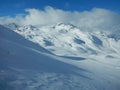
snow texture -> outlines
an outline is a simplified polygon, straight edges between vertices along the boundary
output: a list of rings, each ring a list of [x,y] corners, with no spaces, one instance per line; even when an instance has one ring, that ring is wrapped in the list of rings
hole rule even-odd
[[[111,33],[107,34],[103,32],[91,32],[83,31],[79,28],[71,24],[67,24],[61,23],[55,25],[51,25],[43,26],[38,27],[30,25],[19,26],[14,23],[7,25],[0,25],[0,90],[63,90],[116,90],[120,90],[120,48],[120,44],[119,33]]]

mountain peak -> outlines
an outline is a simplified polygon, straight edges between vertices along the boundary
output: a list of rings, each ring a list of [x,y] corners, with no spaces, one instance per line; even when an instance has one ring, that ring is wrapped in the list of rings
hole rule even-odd
[[[64,31],[63,30],[68,32],[69,31],[76,29],[80,29],[78,27],[72,24],[68,23],[58,23],[52,27],[54,28],[53,29],[60,30]]]
[[[5,24],[4,26],[12,30],[15,30],[20,27],[20,26],[15,23],[8,23],[10,24]]]
[[[55,26],[68,26],[72,28],[76,28],[78,27],[70,23],[59,23]]]

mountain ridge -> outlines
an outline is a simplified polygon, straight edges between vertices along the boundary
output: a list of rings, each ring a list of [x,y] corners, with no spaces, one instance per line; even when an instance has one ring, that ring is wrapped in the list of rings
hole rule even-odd
[[[119,38],[117,39],[118,41],[114,41],[114,39],[116,40],[116,37],[119,37],[119,34],[118,32],[114,38],[110,33],[109,35],[103,32],[97,32],[99,31],[93,32],[88,32],[81,30],[76,26],[71,24],[57,23],[59,24],[54,25],[50,25],[46,26],[38,27],[30,25],[20,26],[14,29],[14,31],[21,35],[27,39],[39,45],[40,45],[48,50],[53,53],[57,55],[63,55],[64,57],[64,54],[70,56],[74,54],[80,56],[77,53],[79,53],[83,55],[83,53],[85,54],[89,53],[94,54],[103,53],[103,52],[104,48],[105,50],[104,52],[111,52],[111,51],[115,52],[110,46],[110,41],[112,38],[114,42],[119,42]],[[16,25],[12,24],[11,25],[14,26],[18,26]],[[11,28],[9,24],[9,27],[7,28]],[[70,47],[71,49],[71,50],[69,49]],[[75,53],[73,53],[74,51]]]

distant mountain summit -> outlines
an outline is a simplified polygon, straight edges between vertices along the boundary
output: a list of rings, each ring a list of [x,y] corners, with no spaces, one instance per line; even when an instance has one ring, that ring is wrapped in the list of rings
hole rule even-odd
[[[4,26],[12,30],[15,30],[20,27],[20,26],[15,23],[8,23],[10,24],[5,24]]]

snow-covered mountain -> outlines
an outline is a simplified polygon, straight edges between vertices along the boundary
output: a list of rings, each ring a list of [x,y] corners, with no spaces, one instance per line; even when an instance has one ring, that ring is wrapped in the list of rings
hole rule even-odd
[[[93,32],[85,31],[74,25],[61,23],[53,25],[41,26],[36,26],[28,25],[20,26],[14,23],[6,25],[0,25],[0,90],[62,90],[60,89],[69,90],[120,90],[120,55],[120,37],[119,39],[120,32],[116,31],[113,33],[107,33],[99,31]]]
[[[26,38],[26,39],[38,44],[39,45],[45,48],[51,52],[57,55],[64,56],[64,55],[71,56],[91,55],[102,54],[115,53],[119,53],[119,50],[115,48],[116,46],[112,45],[112,43],[116,43],[117,46],[119,44],[119,34],[120,32],[115,33],[115,32],[111,34],[111,32],[108,36],[106,33],[102,32],[86,32],[78,28],[78,27],[71,24],[69,24],[59,23],[59,24],[47,26],[37,27],[29,25],[22,26],[15,28],[14,27],[14,31]],[[12,27],[14,26],[18,26],[16,25],[12,25]],[[116,40],[117,38],[117,42]],[[10,28],[11,30],[11,27]]]

